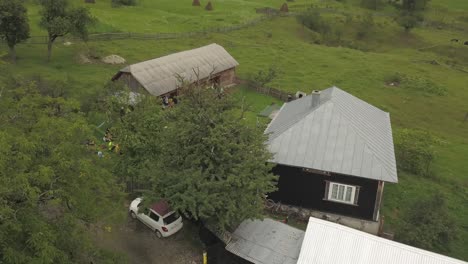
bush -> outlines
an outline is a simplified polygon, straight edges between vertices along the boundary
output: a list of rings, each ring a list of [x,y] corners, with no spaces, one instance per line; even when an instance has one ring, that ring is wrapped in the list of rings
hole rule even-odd
[[[210,11],[214,10],[213,9],[213,6],[210,0],[205,7],[205,10]]]
[[[450,248],[451,242],[457,238],[457,230],[454,219],[449,214],[445,198],[439,193],[435,194],[422,200],[415,202],[403,212],[400,223],[397,226],[395,238],[398,241],[420,248],[441,253],[446,253],[450,252]]]
[[[112,7],[127,6],[133,6],[137,5],[137,4],[136,0],[111,0],[111,3]]]
[[[289,12],[289,9],[287,3],[283,3],[283,4],[280,9],[280,12]]]
[[[266,71],[260,70],[249,78],[251,82],[258,86],[262,86],[262,87],[274,80],[278,75],[278,72],[276,68],[272,67],[271,67]]]
[[[406,11],[402,11],[397,19],[398,24],[405,29],[406,32],[408,32],[419,24],[423,19],[422,15],[421,14],[411,13]]]
[[[360,5],[365,8],[373,10],[377,10],[381,8],[383,4],[383,1],[381,0],[361,0],[361,1]]]
[[[304,26],[316,32],[323,34],[328,34],[331,30],[329,23],[328,23],[322,18],[320,13],[318,10],[314,9],[308,9],[307,11],[298,15],[297,18],[298,22]]]
[[[439,138],[426,131],[410,129],[401,129],[396,132],[394,137],[395,151],[397,161],[397,165],[399,169],[418,175],[425,176],[432,176],[431,170],[431,166],[436,154],[434,147],[442,142]]]
[[[433,82],[424,78],[412,76],[407,75],[402,73],[396,72],[389,76],[385,80],[387,84],[393,83],[395,85],[400,85],[402,88],[415,91],[424,93],[430,95],[435,95],[442,96],[447,94],[447,88],[440,86]]]
[[[373,30],[375,25],[374,18],[371,12],[363,18],[358,25],[357,30],[356,37],[361,40],[368,36]]]

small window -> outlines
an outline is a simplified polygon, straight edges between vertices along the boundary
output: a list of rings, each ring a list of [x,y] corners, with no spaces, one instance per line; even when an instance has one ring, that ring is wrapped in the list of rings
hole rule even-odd
[[[164,224],[167,225],[168,225],[174,222],[180,217],[178,213],[176,212],[173,213],[168,216],[164,218],[163,219]]]
[[[332,201],[340,202],[350,204],[357,204],[359,190],[358,186],[347,185],[338,183],[330,182],[326,182],[327,186],[326,194],[325,199]]]
[[[157,222],[159,221],[159,216],[155,214],[155,213],[151,211],[150,214],[150,218]]]

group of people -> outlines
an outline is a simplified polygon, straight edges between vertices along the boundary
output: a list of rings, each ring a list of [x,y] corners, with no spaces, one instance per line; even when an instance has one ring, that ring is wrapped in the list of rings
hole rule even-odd
[[[162,96],[162,100],[163,108],[172,107],[178,103],[178,101],[177,97],[170,95],[171,96],[164,95],[166,96]]]
[[[120,149],[119,144],[114,144],[112,135],[109,128],[107,128],[104,135],[103,140],[106,144],[107,142],[107,148],[109,152],[111,152],[120,153]],[[104,153],[102,151],[98,151],[98,153],[97,153],[99,158],[103,158],[104,157]],[[103,148],[105,148],[104,145]]]

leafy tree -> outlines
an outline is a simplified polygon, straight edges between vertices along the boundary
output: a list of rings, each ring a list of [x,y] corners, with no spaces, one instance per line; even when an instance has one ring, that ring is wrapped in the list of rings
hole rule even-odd
[[[151,190],[149,194],[153,199],[165,198],[178,210],[187,216],[197,219],[212,220],[224,228],[234,225],[245,219],[259,217],[263,208],[262,196],[274,190],[275,177],[270,173],[271,167],[267,162],[271,157],[265,146],[266,139],[262,130],[253,125],[249,125],[242,119],[243,113],[231,97],[216,90],[197,87],[184,90],[179,103],[175,108],[161,110],[160,103],[149,100],[145,103],[140,103],[132,113],[126,115],[117,134],[122,142],[124,156],[119,167],[123,175],[134,174],[144,178],[144,181]]]
[[[278,75],[278,70],[274,67],[269,67],[267,71],[260,70],[255,74],[250,77],[251,81],[257,85],[260,86],[264,86],[274,80]]]
[[[53,43],[58,37],[62,37],[68,34],[72,34],[84,40],[87,40],[88,34],[88,26],[92,24],[94,21],[89,12],[88,9],[80,7],[78,8],[69,8],[68,0],[39,0],[42,7],[40,26],[48,31],[48,50],[47,59],[50,61]]]
[[[113,221],[122,198],[120,188],[110,170],[113,166],[112,159],[98,159],[96,153],[83,143],[92,137],[92,129],[79,111],[79,102],[58,97],[40,96],[34,83],[26,82],[17,82],[17,86],[4,89],[0,97],[0,183],[0,263],[84,263],[109,261],[108,255],[105,255],[91,243],[87,235],[86,227],[90,227],[98,222],[109,223]]]
[[[395,238],[399,241],[413,246],[442,253],[448,253],[450,250],[450,246],[452,241],[457,238],[457,230],[455,222],[449,213],[448,210],[445,198],[439,192],[427,198],[413,203],[407,210],[403,212],[400,223],[397,227]]]
[[[16,55],[15,46],[19,43],[29,38],[29,27],[26,8],[23,5],[22,1],[18,0],[0,0],[0,37],[5,40],[10,50],[10,54],[13,62],[16,63]]]
[[[404,28],[407,33],[413,28],[417,26],[424,18],[423,13],[427,6],[430,0],[402,0],[400,7],[400,13],[397,19],[397,23]]]

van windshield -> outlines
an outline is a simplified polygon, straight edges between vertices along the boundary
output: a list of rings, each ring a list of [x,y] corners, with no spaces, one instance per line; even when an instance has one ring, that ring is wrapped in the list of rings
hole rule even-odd
[[[176,212],[173,213],[169,215],[164,218],[163,219],[164,224],[167,225],[168,225],[174,222],[180,217],[178,213]]]

